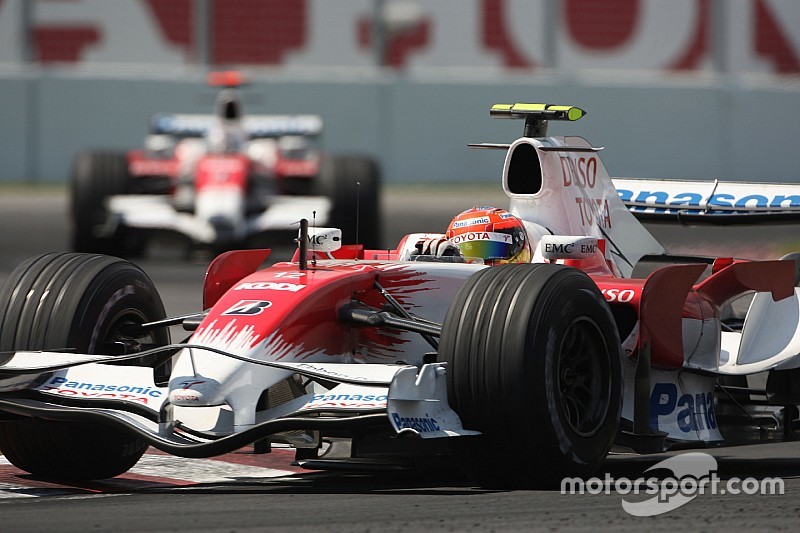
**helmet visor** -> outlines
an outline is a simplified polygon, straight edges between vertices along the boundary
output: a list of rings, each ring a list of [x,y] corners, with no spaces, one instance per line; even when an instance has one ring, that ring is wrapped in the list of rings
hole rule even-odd
[[[458,245],[465,257],[480,258],[485,260],[494,259],[507,259],[514,256],[517,252],[518,247],[511,236],[505,233],[483,232],[473,232],[456,236],[450,240]]]

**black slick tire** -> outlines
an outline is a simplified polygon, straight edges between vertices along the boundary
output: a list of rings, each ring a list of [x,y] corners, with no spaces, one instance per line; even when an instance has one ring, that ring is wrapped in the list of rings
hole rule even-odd
[[[70,189],[70,212],[72,223],[71,246],[73,251],[121,256],[126,255],[127,247],[125,240],[127,236],[124,228],[117,228],[109,234],[103,234],[103,227],[109,223],[106,202],[109,197],[128,192],[130,179],[125,153],[111,151],[86,151],[78,154],[73,162]]]
[[[617,434],[622,399],[621,346],[612,315],[600,291],[587,275],[575,269],[551,264],[510,264],[484,269],[465,282],[446,314],[439,346],[439,360],[447,363],[449,405],[460,415],[465,428],[481,431],[482,436],[452,439],[458,456],[466,471],[482,486],[492,488],[557,488],[564,477],[590,477],[602,464]]]
[[[125,260],[101,255],[69,253],[52,253],[25,260],[10,276],[0,291],[0,351],[74,349],[80,353],[114,353],[122,344],[128,352],[169,343],[169,331],[164,328],[136,337],[130,337],[130,324],[148,322],[166,317],[164,307],[152,282],[142,270]],[[13,465],[35,475],[50,479],[85,480],[109,478],[125,472],[137,462],[147,448],[146,441],[119,429],[97,423],[56,421],[29,418],[0,421],[0,450]]]
[[[322,162],[317,189],[318,194],[328,197],[332,202],[328,226],[340,228],[342,232],[343,244],[356,244],[356,239],[368,249],[380,249],[382,242],[381,203],[381,178],[379,166],[373,159],[351,155],[325,157]]]

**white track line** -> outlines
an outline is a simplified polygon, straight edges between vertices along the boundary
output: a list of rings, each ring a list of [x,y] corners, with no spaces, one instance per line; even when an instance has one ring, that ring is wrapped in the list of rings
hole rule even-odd
[[[294,474],[293,471],[238,464],[222,460],[181,458],[164,455],[146,454],[140,460],[129,472],[142,475],[186,481],[197,483],[207,483],[233,481],[240,479],[269,478],[282,477]]]
[[[285,477],[295,475],[295,471],[241,464],[221,459],[197,459],[183,458],[160,454],[145,454],[129,473],[148,478],[155,484],[190,485],[204,483],[222,483],[240,480],[251,480]],[[83,489],[60,486],[56,483],[51,487],[34,486],[27,484],[27,479],[8,476],[0,484],[0,500],[14,498],[25,498],[73,494]],[[143,480],[132,480],[122,477],[102,481],[105,486],[123,490],[141,488]],[[13,466],[4,456],[0,455],[0,475]]]

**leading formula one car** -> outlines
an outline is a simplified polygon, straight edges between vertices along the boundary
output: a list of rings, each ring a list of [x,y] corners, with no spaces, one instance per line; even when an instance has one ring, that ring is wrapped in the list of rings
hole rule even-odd
[[[133,257],[143,252],[150,237],[159,231],[180,235],[193,245],[219,251],[252,246],[253,239],[272,231],[296,230],[296,221],[315,211],[317,224],[341,227],[348,242],[356,242],[356,211],[372,223],[363,225],[358,240],[372,247],[380,247],[380,174],[377,162],[364,156],[323,154],[318,145],[323,123],[318,115],[245,115],[239,90],[244,78],[237,72],[210,72],[209,85],[221,87],[213,115],[159,113],[152,116],[144,148],[126,152],[92,150],[79,153],[73,163],[70,196],[72,227],[72,249],[81,252],[107,253]]]
[[[706,217],[787,215],[797,213],[796,187],[766,210],[759,205],[765,190],[751,185],[747,194],[693,192],[692,184],[610,179],[594,147],[581,137],[547,137],[548,120],[576,121],[585,113],[577,107],[518,104],[493,106],[492,116],[525,120],[524,135],[512,143],[476,146],[507,151],[501,179],[513,215],[523,221],[533,252],[529,262],[495,266],[419,245],[442,235],[410,234],[393,250],[371,250],[359,245],[342,245],[338,229],[301,227],[295,259],[261,268],[269,250],[230,251],[211,263],[205,278],[203,312],[167,319],[152,281],[131,262],[102,255],[62,253],[31,258],[16,269],[0,292],[0,450],[17,467],[45,478],[94,479],[118,475],[134,465],[149,445],[176,456],[210,457],[253,443],[262,451],[277,442],[296,446],[298,461],[310,468],[426,465],[453,459],[486,487],[557,486],[563,477],[592,476],[614,444],[643,452],[792,438],[797,425],[800,372],[800,304],[794,260],[745,261],[732,258],[671,258],[631,213]],[[463,241],[483,239],[477,221],[460,221]],[[171,345],[168,326],[180,325],[193,332],[186,341]],[[730,310],[731,303],[747,295],[753,296],[743,320]],[[666,263],[655,270],[641,266],[653,261]]]

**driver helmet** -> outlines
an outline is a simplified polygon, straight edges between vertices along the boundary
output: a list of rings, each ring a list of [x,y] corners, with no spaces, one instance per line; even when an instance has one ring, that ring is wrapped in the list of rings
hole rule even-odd
[[[530,245],[523,222],[517,217],[502,209],[486,206],[476,206],[459,214],[452,220],[447,229],[446,236],[453,244],[457,245],[467,260],[471,258],[482,259],[485,264],[493,265],[507,263],[527,263],[531,261],[532,254]]]
[[[208,140],[209,148],[212,153],[241,153],[247,140],[247,133],[243,126],[243,116],[242,105],[237,90],[232,88],[226,88],[219,93],[215,105],[215,121],[208,131]]]

